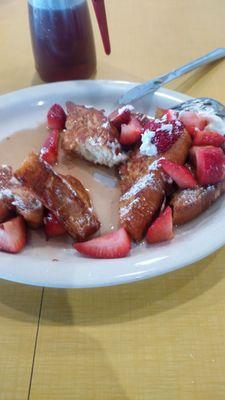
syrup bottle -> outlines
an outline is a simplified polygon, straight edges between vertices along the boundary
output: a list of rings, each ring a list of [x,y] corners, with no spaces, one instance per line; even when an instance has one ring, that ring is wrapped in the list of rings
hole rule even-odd
[[[30,27],[32,43],[36,69],[42,79],[47,82],[88,78],[96,71],[96,58],[92,27],[87,2],[86,0],[28,0],[28,4]],[[106,54],[110,54],[110,46],[104,0],[92,0],[103,42]]]

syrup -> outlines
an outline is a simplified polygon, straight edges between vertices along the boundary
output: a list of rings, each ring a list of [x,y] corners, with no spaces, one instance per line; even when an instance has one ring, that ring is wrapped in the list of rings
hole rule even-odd
[[[95,72],[96,66],[96,58],[92,28],[87,4],[85,0],[72,0],[68,1],[54,0],[29,0],[28,4],[31,36],[36,68],[40,76],[44,81],[48,82],[88,78]]]

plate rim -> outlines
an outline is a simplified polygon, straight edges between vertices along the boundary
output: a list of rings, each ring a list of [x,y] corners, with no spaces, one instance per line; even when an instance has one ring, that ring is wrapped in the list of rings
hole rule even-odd
[[[27,280],[16,277],[16,279],[10,279],[10,277],[5,277],[0,271],[0,278],[10,281],[29,285],[59,288],[88,288],[104,286],[111,286],[124,284],[147,279],[164,274],[168,273],[192,264],[206,257],[214,252],[224,245],[225,239],[217,243],[212,249],[209,245],[208,252],[202,252],[200,251],[196,257],[190,257],[188,262],[186,261],[175,266],[173,265],[168,267],[166,271],[161,268],[158,270],[144,270],[134,276],[133,274],[115,276],[113,281],[90,281],[79,285],[78,282],[71,281],[71,285],[60,283],[62,284],[43,281],[31,280],[27,281]],[[134,82],[122,80],[99,79],[101,80],[88,80],[66,81],[43,84],[27,87],[0,95],[0,105],[8,101],[16,101],[16,97],[21,99],[26,97],[30,92],[36,94],[41,94],[49,89],[53,89],[69,87],[72,85],[91,85],[95,84],[108,85],[121,85],[131,88],[139,84],[139,82]],[[183,101],[180,96],[187,99],[192,97],[185,94],[166,88],[161,88],[155,95],[166,95],[179,102]],[[127,259],[129,263],[129,258],[127,258]]]

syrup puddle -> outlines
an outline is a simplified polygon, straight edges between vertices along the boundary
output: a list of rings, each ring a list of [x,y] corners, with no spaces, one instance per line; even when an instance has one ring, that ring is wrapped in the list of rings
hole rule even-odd
[[[110,188],[114,188],[116,187],[118,183],[116,177],[113,177],[105,175],[101,172],[93,172],[93,174],[92,174],[95,180],[101,183],[105,186]]]
[[[109,168],[100,166],[96,166],[85,161],[74,157],[72,158],[66,157],[60,152],[59,157],[59,161],[55,168],[57,172],[67,175],[72,175],[79,179],[90,194],[91,200],[95,210],[101,223],[100,234],[112,230],[116,230],[119,225],[118,205],[120,193],[118,185],[118,180],[116,176],[116,172],[113,168]],[[40,125],[39,127],[16,132],[11,136],[0,141],[0,160],[1,164],[10,164],[15,170],[27,156],[32,151],[38,152],[47,135],[47,131],[45,125]]]

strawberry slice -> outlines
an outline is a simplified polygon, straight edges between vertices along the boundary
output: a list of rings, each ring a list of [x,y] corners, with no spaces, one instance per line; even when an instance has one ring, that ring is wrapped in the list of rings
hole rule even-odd
[[[158,119],[151,121],[146,125],[147,129],[155,133],[151,140],[151,144],[152,143],[156,146],[159,153],[163,153],[167,151],[176,141],[179,138],[183,131],[184,127],[182,123],[178,119],[174,119],[169,122],[165,117],[167,114],[160,119]]]
[[[119,140],[122,145],[131,145],[135,143],[140,140],[141,136],[143,132],[143,129],[140,123],[136,118],[132,116],[129,123],[127,124],[122,124],[121,127],[121,133],[120,138]]]
[[[208,146],[203,147],[195,146],[190,149],[190,156],[193,163],[196,167],[196,173],[198,181],[201,185],[215,184],[223,180],[224,176],[224,154],[222,149],[218,147]]]
[[[106,259],[115,258],[119,258],[127,256],[130,250],[131,245],[131,241],[129,236],[124,228],[120,228],[119,230],[106,234],[97,238],[92,239],[88,241],[80,243],[76,243],[73,245],[76,250],[81,253],[87,256],[95,258],[102,258]]]
[[[161,119],[164,115],[165,116],[167,121],[170,122],[174,121],[174,120],[178,119],[178,112],[174,110],[170,109],[161,109],[160,111],[161,115]]]
[[[182,122],[189,133],[190,135],[194,135],[197,130],[203,130],[207,124],[207,120],[200,115],[199,113],[191,111],[185,111],[187,112],[182,112],[179,117],[179,118]]]
[[[22,217],[18,216],[2,224],[0,224],[0,250],[5,252],[14,253],[18,253],[25,247],[26,241],[26,230],[24,221]]]
[[[56,129],[55,129],[51,131],[50,130],[49,134],[40,151],[40,158],[45,161],[52,165],[57,161],[58,153],[58,147],[59,135],[59,131]]]
[[[174,236],[173,232],[172,211],[170,207],[168,206],[165,210],[153,223],[149,228],[147,232],[146,238],[149,243],[156,243],[164,241],[171,240]]]
[[[43,221],[44,225],[44,231],[47,239],[51,238],[52,237],[56,237],[64,235],[66,232],[64,228],[59,221],[51,211],[48,211],[48,214],[44,217]]]
[[[130,106],[124,106],[114,111],[110,114],[108,118],[110,122],[113,125],[118,129],[120,130],[122,124],[126,124],[129,123],[131,116],[131,111],[129,107]]]
[[[225,141],[225,137],[220,134],[216,132],[208,131],[203,131],[197,130],[194,135],[193,141],[193,145],[201,146],[205,146],[212,145],[210,146],[220,147]]]
[[[197,182],[194,177],[192,173],[187,168],[176,163],[165,159],[160,160],[160,164],[165,172],[172,178],[179,187],[183,189],[192,188],[196,188],[197,186]]]
[[[49,110],[47,115],[47,119],[48,127],[52,129],[57,129],[61,130],[65,128],[66,116],[66,115],[62,107],[58,104],[54,104]]]
[[[140,123],[143,128],[145,129],[146,125],[150,122],[149,121],[153,120],[153,118],[147,115],[140,112],[132,112],[131,115],[132,116],[136,118]]]

